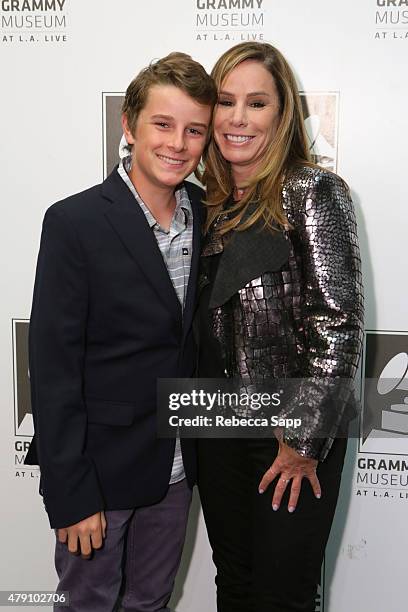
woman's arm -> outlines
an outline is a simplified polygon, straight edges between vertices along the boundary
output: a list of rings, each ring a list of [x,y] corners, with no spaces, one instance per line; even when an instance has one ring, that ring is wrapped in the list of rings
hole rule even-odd
[[[327,454],[342,419],[347,402],[352,399],[349,383],[355,376],[361,351],[363,332],[363,294],[360,258],[354,208],[347,185],[339,176],[323,170],[315,170],[310,173],[305,189],[299,190],[303,195],[303,202],[297,206],[296,231],[299,237],[298,246],[302,263],[303,293],[302,321],[306,347],[306,352],[302,358],[302,372],[303,380],[291,409],[302,418],[302,434],[286,429],[283,434],[283,441],[303,456],[323,460]]]
[[[278,432],[279,454],[260,482],[259,490],[262,494],[277,477],[272,503],[274,511],[279,508],[283,494],[289,483],[291,488],[288,509],[292,513],[297,505],[303,477],[308,479],[316,497],[321,498],[320,484],[316,474],[318,462],[326,457],[341,422],[347,402],[352,398],[347,381],[351,381],[355,375],[361,351],[363,332],[363,293],[361,275],[361,267],[354,210],[348,187],[337,175],[323,171],[308,171],[309,177],[305,183],[298,178],[289,197],[302,199],[297,203],[294,223],[299,239],[297,244],[302,264],[303,294],[302,331],[306,340],[306,352],[302,357],[302,379],[293,398],[280,416],[296,416],[302,419],[301,433],[287,428]]]

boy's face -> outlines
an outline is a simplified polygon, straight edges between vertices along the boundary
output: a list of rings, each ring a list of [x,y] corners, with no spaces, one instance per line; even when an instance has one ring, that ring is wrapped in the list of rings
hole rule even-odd
[[[171,85],[154,85],[149,91],[147,100],[137,119],[134,135],[129,130],[125,115],[122,120],[125,135],[128,143],[133,145],[132,150],[132,162],[131,177],[137,181],[164,188],[175,187],[185,178],[196,169],[206,143],[211,114],[210,106],[200,104],[180,89]]]

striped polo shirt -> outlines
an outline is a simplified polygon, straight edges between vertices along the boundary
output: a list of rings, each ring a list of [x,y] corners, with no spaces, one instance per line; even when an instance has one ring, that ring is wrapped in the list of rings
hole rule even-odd
[[[153,232],[181,306],[184,310],[191,264],[193,228],[193,214],[190,200],[183,184],[175,191],[176,205],[172,220],[168,231],[160,226],[136,190],[128,175],[131,167],[131,156],[129,155],[120,162],[118,172],[134,196],[145,216],[148,224]],[[177,436],[176,441],[175,452],[170,480],[170,485],[180,481],[185,477],[179,437]]]

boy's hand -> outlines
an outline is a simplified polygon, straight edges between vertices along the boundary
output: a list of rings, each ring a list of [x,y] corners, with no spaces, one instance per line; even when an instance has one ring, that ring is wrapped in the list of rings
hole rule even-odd
[[[61,528],[57,530],[58,540],[62,543],[66,543],[68,547],[68,551],[76,555],[81,554],[82,558],[86,559],[90,559],[92,555],[92,549],[101,549],[106,533],[106,521],[103,510],[77,523],[66,528]]]

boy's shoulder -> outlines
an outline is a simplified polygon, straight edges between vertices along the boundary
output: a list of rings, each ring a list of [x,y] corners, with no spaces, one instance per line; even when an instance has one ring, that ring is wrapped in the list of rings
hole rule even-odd
[[[47,211],[48,214],[52,213],[71,216],[69,217],[82,217],[100,208],[102,197],[101,188],[102,184],[98,184],[79,192],[71,195],[56,202],[49,207]]]

